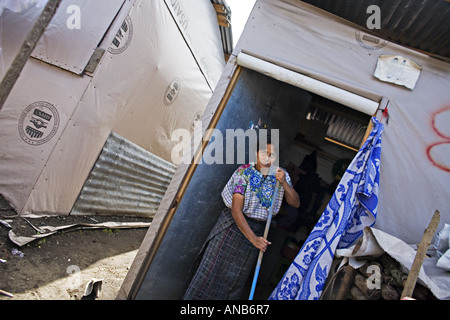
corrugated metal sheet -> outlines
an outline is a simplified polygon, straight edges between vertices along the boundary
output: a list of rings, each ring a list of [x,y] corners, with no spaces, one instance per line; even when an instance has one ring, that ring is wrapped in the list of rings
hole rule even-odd
[[[306,118],[308,120],[313,120],[318,121],[324,124],[327,127],[326,136],[332,139],[354,148],[358,150],[364,136],[365,130],[367,126],[343,117],[333,113],[328,112],[324,110],[319,109],[313,106],[310,106],[307,113]]]
[[[175,165],[162,159],[113,132],[112,132],[106,142],[97,161],[88,178],[75,204],[71,214],[76,215],[127,215],[151,217],[155,214],[176,169]]]
[[[367,31],[392,42],[422,51],[426,52],[434,56],[442,57],[446,60],[450,60],[450,2],[443,0],[303,0],[303,1],[350,21],[366,29]],[[367,29],[367,19],[372,15],[367,13],[367,8],[371,5],[377,5],[380,9],[381,22],[380,29]]]

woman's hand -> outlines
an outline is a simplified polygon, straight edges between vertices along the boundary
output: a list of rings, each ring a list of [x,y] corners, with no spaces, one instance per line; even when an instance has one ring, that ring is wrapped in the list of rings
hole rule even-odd
[[[276,180],[283,186],[285,186],[286,183],[287,185],[286,174],[285,176],[285,171],[279,168],[278,167],[275,176]]]
[[[279,168],[278,167],[275,176],[277,181],[282,185],[285,190],[285,198],[288,204],[296,208],[300,207],[300,198],[298,194],[289,184],[286,179],[286,175],[285,171]]]
[[[267,240],[263,238],[265,237],[259,237],[255,236],[251,241],[254,246],[263,252],[265,252],[267,249],[268,245],[269,245],[272,243]]]
[[[244,196],[235,192],[232,199],[232,205],[231,212],[234,219],[238,227],[243,234],[255,247],[264,252],[271,243],[262,237],[258,237],[249,226],[247,220],[246,220],[242,211],[244,200]]]

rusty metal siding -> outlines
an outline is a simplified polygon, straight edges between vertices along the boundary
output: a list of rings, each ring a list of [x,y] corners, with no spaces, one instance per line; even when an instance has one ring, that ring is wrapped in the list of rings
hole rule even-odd
[[[233,37],[231,25],[230,27],[225,27],[219,24],[220,34],[221,32],[222,44],[224,49],[224,53],[227,54],[231,54],[233,50]],[[231,20],[231,14],[232,14],[230,9],[225,0],[211,0],[211,3],[218,5],[224,6],[226,13],[224,16],[225,19],[229,21]]]
[[[175,165],[162,159],[113,132],[112,132],[106,142],[75,204],[71,213],[73,215],[126,215],[151,217],[155,214],[176,169]]]
[[[303,2],[308,3],[354,23],[364,28],[368,31],[380,37],[395,43],[426,52],[432,55],[450,59],[450,2],[442,0],[303,0]],[[369,5],[376,5],[380,8],[381,14],[381,28],[369,30],[366,25],[368,17],[371,15],[366,12]]]

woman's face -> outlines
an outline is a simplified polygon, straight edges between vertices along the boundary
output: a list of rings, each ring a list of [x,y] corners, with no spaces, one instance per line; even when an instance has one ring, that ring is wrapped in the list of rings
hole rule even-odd
[[[275,161],[277,158],[277,154],[275,153],[275,149],[271,144],[267,144],[267,146],[265,149],[264,147],[260,149],[257,153],[257,164],[261,169],[266,168],[264,169],[269,169]]]

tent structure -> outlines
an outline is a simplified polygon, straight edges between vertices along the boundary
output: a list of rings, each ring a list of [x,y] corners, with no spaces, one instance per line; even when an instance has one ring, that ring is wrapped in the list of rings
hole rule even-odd
[[[200,160],[218,151],[216,142],[228,129],[245,130],[257,123],[280,129],[280,165],[287,168],[292,161],[297,167],[305,155],[317,150],[317,172],[323,180],[331,186],[345,160],[353,157],[370,131],[370,120],[373,115],[385,126],[382,137],[378,203],[375,227],[410,245],[418,244],[435,210],[441,211],[440,229],[450,221],[449,201],[450,195],[450,150],[448,125],[450,118],[450,68],[445,55],[445,46],[434,46],[441,41],[430,39],[423,53],[395,40],[387,41],[391,28],[379,34],[305,2],[292,0],[258,0],[201,119],[203,140],[193,142],[196,153],[190,162],[179,165],[120,291],[118,299],[180,299],[190,279],[190,269],[204,241],[217,219],[223,205],[219,193],[239,163],[207,163]],[[371,16],[362,5],[358,5],[365,10],[358,13],[367,20]],[[439,10],[448,16],[448,3],[439,3],[444,7]],[[414,30],[418,36],[422,35],[424,22]],[[334,7],[334,1],[321,1]],[[433,47],[438,54],[432,54]],[[401,1],[397,1],[399,11]]]
[[[63,0],[28,60],[0,112],[0,193],[20,215],[125,214],[152,217],[155,212],[176,168],[171,158],[171,150],[177,142],[172,140],[173,131],[183,128],[192,132],[199,120],[225,66],[224,48],[221,30],[228,26],[217,17],[226,14],[226,7],[207,1],[168,0],[164,1],[112,0],[91,1],[87,0],[67,1]],[[1,4],[0,29],[0,76],[5,74],[47,1],[6,1]]]

